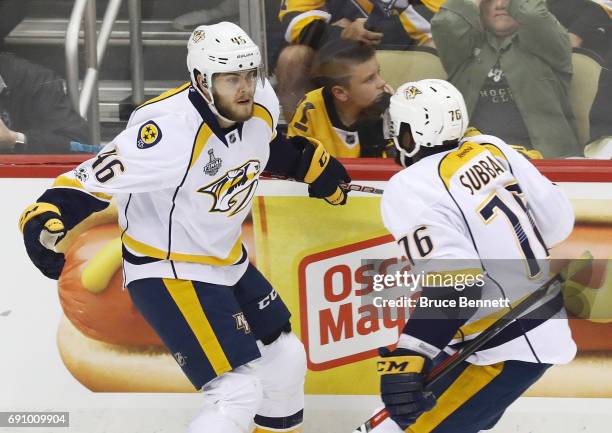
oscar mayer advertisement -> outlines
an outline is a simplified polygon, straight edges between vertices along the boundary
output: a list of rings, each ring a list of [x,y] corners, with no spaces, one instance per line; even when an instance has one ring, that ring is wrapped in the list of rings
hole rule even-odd
[[[376,355],[378,347],[394,343],[408,313],[403,308],[379,309],[360,300],[366,293],[367,277],[370,273],[386,274],[387,267],[400,265],[405,258],[398,257],[397,245],[383,229],[378,209],[379,197],[354,197],[342,210],[328,209],[303,197],[257,197],[253,213],[258,265],[299,317],[299,331],[306,348],[309,370],[306,386],[308,394],[376,394],[378,385],[376,376],[367,372],[373,371],[372,360]],[[612,374],[612,269],[607,260],[612,258],[612,199],[588,199],[588,192],[592,187],[587,184],[572,184],[572,191],[584,187],[582,198],[571,199],[577,218],[575,229],[569,239],[551,251],[552,259],[576,259],[585,251],[590,251],[594,258],[592,265],[578,273],[567,282],[564,291],[567,307],[570,311],[572,331],[580,353],[570,365],[554,367],[529,392],[529,396],[612,397],[612,386],[605,386],[609,381],[584,381],[584,377],[610,378]],[[364,263],[363,258],[371,259],[375,264]]]
[[[394,343],[409,313],[401,308],[379,310],[360,301],[371,272],[384,274],[389,266],[401,266],[404,260],[395,243],[383,227],[379,210],[380,196],[364,193],[352,194],[346,207],[332,207],[320,200],[308,199],[304,185],[276,180],[264,180],[258,194],[254,199],[252,217],[244,226],[245,238],[251,259],[281,295],[293,313],[292,325],[307,349],[308,369],[306,388],[307,394],[377,394],[378,382],[372,366],[378,347]],[[66,255],[66,266],[57,284],[62,316],[55,332],[57,349],[65,370],[84,387],[95,392],[177,393],[193,391],[174,360],[133,306],[122,284],[120,231],[116,223],[116,212],[113,208],[84,220],[58,246]],[[612,267],[607,264],[612,252],[612,184],[598,182],[567,182],[561,184],[571,198],[577,217],[575,229],[569,239],[551,251],[553,258],[573,259],[588,249],[596,259],[591,266],[575,275],[564,289],[573,332],[580,353],[570,365],[552,368],[527,395],[570,397],[612,397]],[[586,376],[599,378],[598,382],[578,379]],[[369,182],[377,187],[384,188],[384,182]],[[20,262],[28,259],[20,248],[15,254],[23,253]]]

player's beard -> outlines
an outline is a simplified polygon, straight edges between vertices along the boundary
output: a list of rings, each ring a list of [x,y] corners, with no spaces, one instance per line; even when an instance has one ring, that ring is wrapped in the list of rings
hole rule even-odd
[[[361,110],[358,116],[357,121],[364,121],[378,119],[388,108],[390,103],[390,99],[392,95],[386,92],[383,92],[369,105]]]
[[[230,121],[240,122],[244,122],[252,117],[254,105],[253,102],[253,98],[251,95],[251,102],[247,105],[238,105],[240,104],[225,101],[217,94],[213,91],[215,106],[219,114]]]

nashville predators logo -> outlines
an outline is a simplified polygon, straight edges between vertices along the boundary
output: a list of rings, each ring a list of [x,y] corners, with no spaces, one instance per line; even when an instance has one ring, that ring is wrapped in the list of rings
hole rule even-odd
[[[232,216],[244,209],[250,202],[255,192],[258,181],[258,176],[262,169],[260,161],[255,160],[250,160],[238,168],[227,171],[224,176],[210,184],[198,190],[198,192],[209,194],[213,196],[214,202],[209,212],[229,212],[229,216]]]
[[[157,144],[161,140],[162,136],[161,130],[158,126],[154,121],[148,121],[140,127],[139,134],[138,132],[137,147],[140,149],[146,149],[151,147]]]
[[[196,30],[195,32],[194,30],[192,37],[192,41],[195,43],[197,43],[205,39],[205,32],[202,30]]]
[[[417,95],[422,94],[422,93],[417,87],[413,86],[411,86],[405,90],[405,98],[408,99],[415,99]]]

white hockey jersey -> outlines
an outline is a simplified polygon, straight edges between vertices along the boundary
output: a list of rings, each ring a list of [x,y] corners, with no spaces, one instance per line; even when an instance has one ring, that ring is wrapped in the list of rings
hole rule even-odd
[[[188,84],[165,93],[139,107],[132,115],[126,128],[95,157],[83,163],[73,171],[58,178],[54,186],[82,188],[98,197],[114,196],[117,204],[125,256],[133,259],[124,261],[125,283],[138,279],[151,277],[189,279],[233,286],[249,265],[241,238],[241,224],[249,213],[260,175],[268,161],[271,141],[275,134],[279,111],[278,100],[268,81],[256,89],[253,118],[228,129],[223,130],[199,93]]]
[[[477,135],[463,139],[457,149],[428,156],[395,175],[388,183],[382,201],[382,215],[385,226],[404,248],[403,253],[416,262],[413,272],[427,274],[480,274],[484,277],[482,299],[500,299],[515,303],[539,287],[550,278],[548,266],[548,249],[566,238],[573,228],[574,216],[570,203],[561,190],[541,175],[530,162],[495,136]],[[567,363],[575,356],[576,350],[561,301],[557,299],[558,305],[549,317],[539,317],[516,329],[515,335],[507,331],[506,338],[490,344],[469,359],[472,363],[484,365],[510,359],[530,362]],[[460,329],[444,350],[452,354],[455,348],[476,336],[508,309],[490,306],[478,310]],[[424,341],[402,334],[401,346],[415,348]]]

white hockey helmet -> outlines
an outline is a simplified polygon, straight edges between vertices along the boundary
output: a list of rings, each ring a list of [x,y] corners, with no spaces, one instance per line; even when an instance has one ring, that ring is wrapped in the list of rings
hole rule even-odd
[[[258,47],[246,33],[245,31],[235,24],[230,22],[221,22],[216,24],[199,26],[191,34],[188,43],[187,65],[193,85],[201,93],[197,84],[196,71],[202,74],[204,79],[204,86],[209,90],[210,96],[202,95],[212,107],[213,111],[218,115],[214,103],[212,92],[214,74],[243,71],[254,69],[258,69],[259,77],[263,79],[261,55]]]
[[[410,157],[416,154],[421,147],[432,147],[441,146],[446,141],[450,140],[461,139],[467,129],[469,120],[467,110],[463,96],[452,84],[446,81],[437,79],[426,79],[418,81],[406,83],[400,86],[390,100],[389,114],[391,122],[391,133],[396,147],[402,156]],[[409,151],[401,147],[399,137],[402,124],[409,124],[415,147]]]

